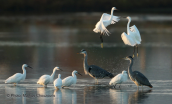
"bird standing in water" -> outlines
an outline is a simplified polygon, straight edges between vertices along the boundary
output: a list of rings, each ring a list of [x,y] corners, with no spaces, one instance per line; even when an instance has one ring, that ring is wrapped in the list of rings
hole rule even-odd
[[[18,84],[20,81],[24,81],[26,77],[26,68],[25,70],[26,67],[33,68],[29,66],[30,65],[24,64],[22,66],[23,74],[19,73],[17,73],[5,80],[5,83],[14,83],[14,85]]]
[[[115,83],[114,89],[116,85],[119,84],[121,85],[121,83],[126,82],[128,79],[127,71],[121,71],[123,72],[117,75],[113,78],[111,80],[109,84],[112,85],[114,85]],[[119,87],[120,89],[120,86]]]
[[[47,84],[52,83],[54,79],[54,77],[56,70],[61,70],[61,71],[63,70],[58,67],[55,67],[53,70],[53,72],[50,77],[50,75],[42,75],[37,82],[37,84],[44,85],[42,86],[47,87]]]
[[[138,71],[132,71],[133,59],[131,56],[128,56],[123,59],[131,61],[130,62],[130,64],[128,68],[128,72],[130,79],[137,85],[138,89],[140,85],[141,86],[144,87],[142,86],[147,86],[151,88],[153,87],[150,83],[148,79],[141,73]]]
[[[61,89],[62,85],[61,74],[58,74],[58,78],[54,80],[54,87],[57,89]]]
[[[124,43],[124,44],[129,45],[134,47],[133,57],[134,57],[135,49],[136,46],[137,50],[137,57],[138,55],[138,45],[141,44],[141,38],[140,33],[136,26],[134,25],[130,27],[129,26],[131,21],[131,17],[127,16],[129,17],[124,17],[128,19],[127,30],[127,35],[124,31],[121,35],[121,37]]]
[[[72,76],[69,76],[63,79],[62,82],[62,87],[68,87],[72,85],[73,83],[75,85],[77,81],[77,77],[76,74],[78,74],[82,76],[80,73],[75,70],[72,72]]]
[[[95,79],[97,84],[98,84],[98,80],[96,79],[101,79],[105,77],[113,78],[114,76],[114,75],[103,69],[98,66],[94,65],[88,65],[87,60],[88,56],[86,50],[82,49],[80,52],[80,53],[77,54],[84,54],[84,59],[83,63],[84,71],[86,75],[88,74]]]

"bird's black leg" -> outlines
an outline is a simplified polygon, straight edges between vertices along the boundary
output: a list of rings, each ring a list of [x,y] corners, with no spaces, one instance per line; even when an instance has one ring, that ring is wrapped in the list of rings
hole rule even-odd
[[[100,34],[101,46],[102,49],[103,47],[103,39],[102,34]]]
[[[120,83],[119,87],[119,89],[121,85]]]
[[[116,85],[116,83],[114,87],[115,89]]]
[[[137,48],[137,58],[138,56],[138,46],[136,46]]]
[[[134,45],[133,57],[134,57],[135,50],[135,46]]]

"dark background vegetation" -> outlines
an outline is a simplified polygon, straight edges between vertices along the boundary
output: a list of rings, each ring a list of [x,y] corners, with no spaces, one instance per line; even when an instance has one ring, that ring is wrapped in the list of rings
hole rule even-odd
[[[146,13],[148,12],[153,13],[172,13],[172,0],[0,0],[0,14],[26,14],[24,15],[31,14],[52,14],[59,13],[82,12],[100,12],[109,11],[110,8],[114,6],[120,10],[120,12],[131,12],[135,13],[139,12]]]

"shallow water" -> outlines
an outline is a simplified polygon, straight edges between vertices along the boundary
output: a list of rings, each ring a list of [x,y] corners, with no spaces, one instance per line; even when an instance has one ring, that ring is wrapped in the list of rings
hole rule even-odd
[[[104,103],[113,104],[160,104],[164,102],[168,104],[172,102],[171,96],[172,94],[172,54],[171,50],[172,46],[171,25],[163,21],[159,22],[155,21],[150,23],[148,19],[141,22],[134,20],[131,25],[136,24],[141,33],[142,43],[139,47],[139,57],[134,57],[134,62],[133,69],[141,72],[148,78],[153,86],[154,86],[152,90],[147,87],[141,88],[138,91],[135,84],[129,80],[120,87],[122,88],[114,88],[108,85],[110,79],[103,79],[99,80],[99,85],[94,85],[94,79],[84,74],[83,67],[83,55],[78,55],[77,52],[84,48],[88,54],[88,64],[93,64],[101,67],[116,75],[123,70],[127,70],[129,63],[128,61],[122,60],[122,58],[133,54],[133,48],[129,46],[125,46],[122,41],[120,36],[122,32],[126,31],[126,27],[127,21],[122,20],[121,22],[109,27],[108,28],[111,33],[110,37],[104,37],[104,49],[100,48],[100,43],[99,34],[93,33],[92,30],[96,22],[94,18],[93,22],[84,24],[82,21],[80,25],[76,24],[74,26],[70,25],[64,24],[59,25],[51,21],[49,22],[34,20],[23,22],[15,20],[9,22],[8,20],[1,21],[0,30],[0,78],[0,101],[4,103],[22,104],[31,103],[37,104],[40,103],[45,104],[49,103],[58,104],[93,104],[97,103],[106,104]],[[56,91],[51,83],[47,88],[42,88],[42,86],[36,84],[38,78],[44,74],[51,74],[53,69],[55,66],[59,66],[64,71],[57,71],[55,77],[56,79],[59,72],[62,76],[62,78],[69,76],[74,69],[80,72],[83,76],[77,75],[78,81],[75,87],[71,87]],[[22,73],[21,65],[25,63],[33,67],[33,69],[27,69],[27,73],[26,80],[15,86],[8,84],[4,84],[4,80],[16,73]],[[59,23],[58,19],[53,21]],[[26,93],[26,96],[22,95]],[[137,18],[142,18],[141,16]]]

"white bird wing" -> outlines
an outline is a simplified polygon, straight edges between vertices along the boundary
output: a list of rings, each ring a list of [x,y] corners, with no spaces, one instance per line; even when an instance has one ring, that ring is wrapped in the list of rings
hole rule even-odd
[[[23,74],[19,73],[17,73],[15,74],[7,79],[6,78],[5,83],[16,83],[20,82],[23,78]]]
[[[73,84],[74,84],[73,78],[74,77],[70,76],[65,78],[62,80],[62,86],[69,86]]]
[[[135,41],[133,39],[130,35],[127,35],[124,31],[121,35],[122,41],[123,39],[124,44],[132,46],[136,45]]]
[[[111,24],[114,24],[120,20],[119,16],[113,16],[112,19]],[[110,14],[104,13],[103,14],[103,18],[102,16],[103,20],[109,20],[111,16]]]
[[[112,78],[109,84],[111,85],[112,84],[118,84],[122,83],[123,79],[122,80],[123,75],[121,74],[116,75],[114,78]]]
[[[50,76],[48,75],[42,75],[37,82],[39,84],[44,85],[48,85],[46,84],[50,83]]]
[[[134,34],[136,41],[139,41],[136,43],[140,43],[141,42],[141,38],[140,33],[136,26],[134,25],[130,27],[130,32],[131,30]]]
[[[103,22],[105,21],[101,22],[101,26],[102,28],[101,32],[104,36],[105,35],[109,36],[110,33],[104,25],[105,22]]]

